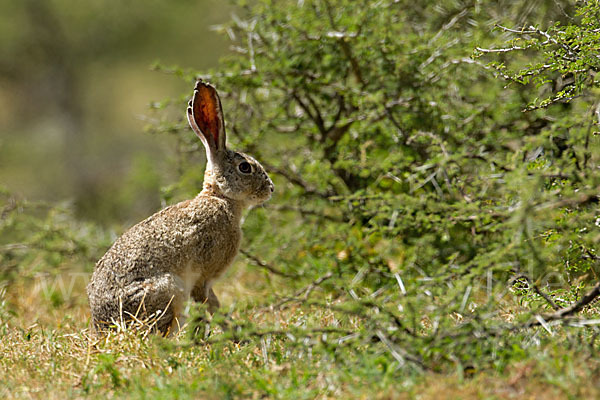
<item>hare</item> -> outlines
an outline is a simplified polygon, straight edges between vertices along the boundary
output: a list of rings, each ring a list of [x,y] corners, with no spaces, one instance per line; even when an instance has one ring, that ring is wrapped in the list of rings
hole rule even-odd
[[[207,162],[202,190],[196,197],[165,208],[129,229],[120,237],[97,263],[87,290],[92,316],[92,323],[97,330],[102,330],[120,321],[154,319],[155,329],[164,334],[176,333],[183,324],[184,303],[190,298],[198,302],[206,302],[211,313],[220,306],[211,285],[230,265],[237,253],[241,238],[241,213],[247,208],[269,200],[274,190],[274,184],[258,161],[248,155],[227,149],[223,113],[218,93],[212,85],[198,80],[187,110],[188,122],[205,147]]]

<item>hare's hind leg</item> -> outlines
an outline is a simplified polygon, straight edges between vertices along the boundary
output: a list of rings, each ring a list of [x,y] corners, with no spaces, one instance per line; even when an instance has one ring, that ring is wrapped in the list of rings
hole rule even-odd
[[[178,331],[181,323],[181,316],[185,300],[184,290],[180,281],[175,277],[168,273],[132,282],[126,290],[123,297],[123,309],[128,315],[130,319],[140,321],[155,329],[163,334],[172,334]]]

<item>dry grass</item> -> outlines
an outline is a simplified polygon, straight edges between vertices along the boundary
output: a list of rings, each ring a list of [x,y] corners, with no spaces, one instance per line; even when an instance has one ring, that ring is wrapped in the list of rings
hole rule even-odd
[[[230,343],[222,346],[190,345],[184,333],[170,339],[147,334],[143,328],[115,331],[101,338],[89,331],[87,300],[85,296],[85,279],[76,280],[70,295],[57,302],[52,292],[35,280],[15,281],[4,289],[4,306],[0,307],[0,398],[56,399],[89,397],[96,398],[162,398],[166,397],[189,398],[339,398],[390,399],[394,398],[503,399],[542,398],[597,398],[600,394],[596,369],[589,366],[597,362],[578,356],[575,350],[560,350],[537,359],[516,362],[501,374],[493,370],[460,372],[400,377],[363,366],[354,370],[338,369],[334,361],[317,357],[310,359],[294,350],[286,349],[284,342],[250,344]],[[241,299],[252,300],[274,289],[266,286],[259,273],[237,267],[216,289],[225,305]],[[268,321],[284,328],[305,318],[317,318],[326,326],[332,322],[331,312],[315,310],[311,316],[293,306],[277,313],[257,308],[234,312],[234,317],[258,323]]]

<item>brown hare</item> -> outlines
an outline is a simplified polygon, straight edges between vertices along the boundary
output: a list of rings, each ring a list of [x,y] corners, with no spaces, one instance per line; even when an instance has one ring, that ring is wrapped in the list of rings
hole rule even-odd
[[[250,206],[258,205],[270,199],[275,186],[262,166],[252,156],[226,149],[226,136],[222,108],[216,89],[211,85],[198,80],[187,110],[187,118],[192,129],[201,140],[206,150],[207,163],[202,191],[194,198],[165,208],[126,231],[97,263],[87,290],[94,328],[102,330],[116,323],[134,319],[153,320],[155,329],[164,334],[177,332],[183,323],[184,304],[190,297],[197,302],[207,302],[210,313],[220,306],[211,285],[230,265],[237,253],[241,238],[241,213]]]

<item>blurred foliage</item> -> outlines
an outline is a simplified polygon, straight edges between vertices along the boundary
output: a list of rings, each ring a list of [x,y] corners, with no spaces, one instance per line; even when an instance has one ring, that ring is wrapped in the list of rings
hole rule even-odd
[[[211,31],[210,26],[226,19],[231,10],[230,3],[211,0],[140,1],[132,0],[121,2],[98,0],[83,2],[71,0],[0,0],[0,152],[0,181],[14,193],[27,198],[44,201],[59,201],[65,198],[72,199],[77,217],[95,220],[107,226],[125,222],[130,225],[161,207],[160,184],[170,180],[168,144],[159,142],[163,138],[144,135],[142,120],[155,118],[147,109],[153,99],[176,94],[184,88],[182,82],[151,71],[152,64],[160,60],[206,68],[216,65],[219,57],[227,52],[227,41]],[[142,173],[137,164],[145,156],[148,180],[155,179],[156,185],[138,187],[129,183]]]
[[[17,279],[26,280],[42,275],[52,274],[56,276],[70,269],[79,269],[81,265],[93,265],[114,238],[107,235],[104,231],[94,224],[78,222],[67,204],[54,206],[39,202],[31,202],[17,198],[4,189],[0,188],[0,282],[2,286]]]

